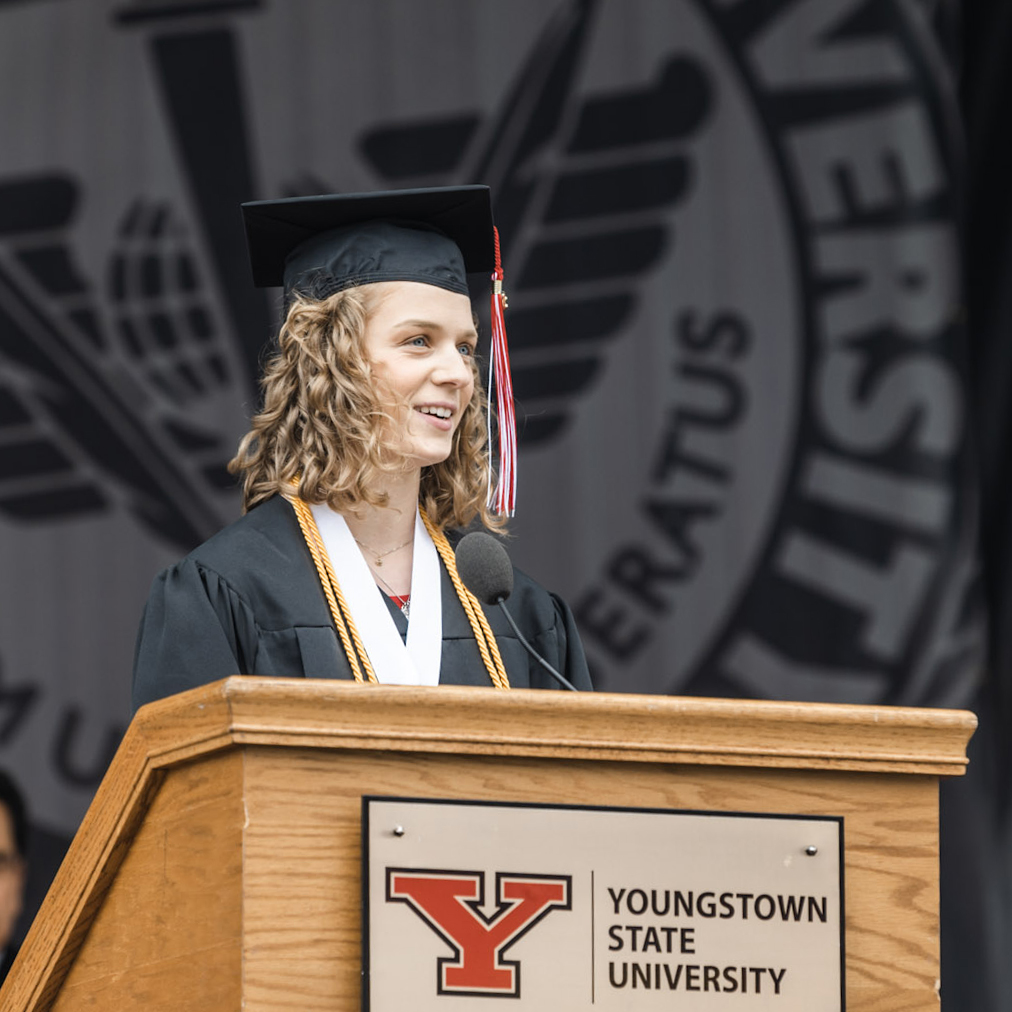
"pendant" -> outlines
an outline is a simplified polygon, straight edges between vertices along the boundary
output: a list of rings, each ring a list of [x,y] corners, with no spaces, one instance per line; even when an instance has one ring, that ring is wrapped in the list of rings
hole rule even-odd
[[[400,604],[400,609],[407,620],[410,616],[410,600],[406,600],[401,606]]]

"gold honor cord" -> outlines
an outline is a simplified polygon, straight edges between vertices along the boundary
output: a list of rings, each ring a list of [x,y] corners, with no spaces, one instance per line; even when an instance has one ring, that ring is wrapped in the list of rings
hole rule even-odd
[[[378,682],[377,678],[331,564],[311,510],[307,503],[293,494],[285,493],[285,498],[291,503],[318,574],[336,629],[349,662],[354,679],[358,682]],[[494,686],[500,689],[510,689],[507,674],[493,633],[478,601],[465,587],[457,571],[454,553],[443,532],[434,527],[424,510],[420,509],[421,518],[447,570],[470,625],[483,662]]]
[[[286,494],[285,498],[293,505],[302,533],[314,562],[335,626],[348,660],[355,681],[379,683],[363,643],[352,619],[350,611],[331,564],[310,507],[300,498]]]

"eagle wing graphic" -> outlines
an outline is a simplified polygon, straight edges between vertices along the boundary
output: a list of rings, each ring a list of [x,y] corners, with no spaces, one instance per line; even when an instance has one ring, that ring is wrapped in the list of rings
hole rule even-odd
[[[111,342],[92,289],[80,273],[64,236],[77,205],[77,188],[69,177],[52,175],[12,180],[0,186],[0,511],[18,520],[53,519],[109,509],[119,498],[156,534],[184,547],[198,543],[221,525],[220,507],[208,493],[208,483],[221,486],[223,470],[219,440],[191,422],[167,394],[155,369],[138,382],[136,365],[120,346],[129,346],[128,286],[123,288],[117,318],[120,342]],[[184,334],[164,312],[157,321],[147,316],[158,341],[182,343]],[[133,272],[151,281],[160,268],[148,251],[135,264],[121,257],[123,278]],[[195,318],[191,314],[186,335],[198,332],[210,343],[209,324],[195,330]]]
[[[362,137],[361,150],[376,172],[390,183],[402,186],[457,182],[489,182],[494,193],[496,220],[502,237],[511,305],[508,323],[521,442],[528,446],[556,437],[567,424],[570,402],[589,388],[599,372],[607,345],[619,336],[634,307],[641,276],[657,265],[669,248],[669,213],[691,192],[694,164],[685,142],[705,122],[712,105],[712,89],[703,65],[691,55],[672,54],[647,87],[575,101],[573,97],[595,12],[594,0],[582,0],[561,6],[521,68],[498,113],[486,120],[470,112],[429,121],[381,126]]]

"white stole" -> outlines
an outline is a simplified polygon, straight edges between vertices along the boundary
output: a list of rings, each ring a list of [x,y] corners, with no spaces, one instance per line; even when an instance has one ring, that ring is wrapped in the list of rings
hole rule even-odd
[[[436,549],[417,511],[415,520],[410,600],[410,617],[406,644],[402,639],[369,567],[343,517],[325,504],[312,504],[311,509],[333,569],[379,682],[387,684],[436,685],[439,681],[442,641],[440,561]]]

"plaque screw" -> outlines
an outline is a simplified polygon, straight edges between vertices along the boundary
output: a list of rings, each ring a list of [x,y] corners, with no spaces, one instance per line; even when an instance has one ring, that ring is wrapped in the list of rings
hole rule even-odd
[[[808,856],[815,856],[818,852],[818,847],[814,845],[809,845],[804,849],[804,853]]]
[[[399,837],[403,836],[405,833],[404,827],[400,825],[396,825],[393,829],[393,835]]]

